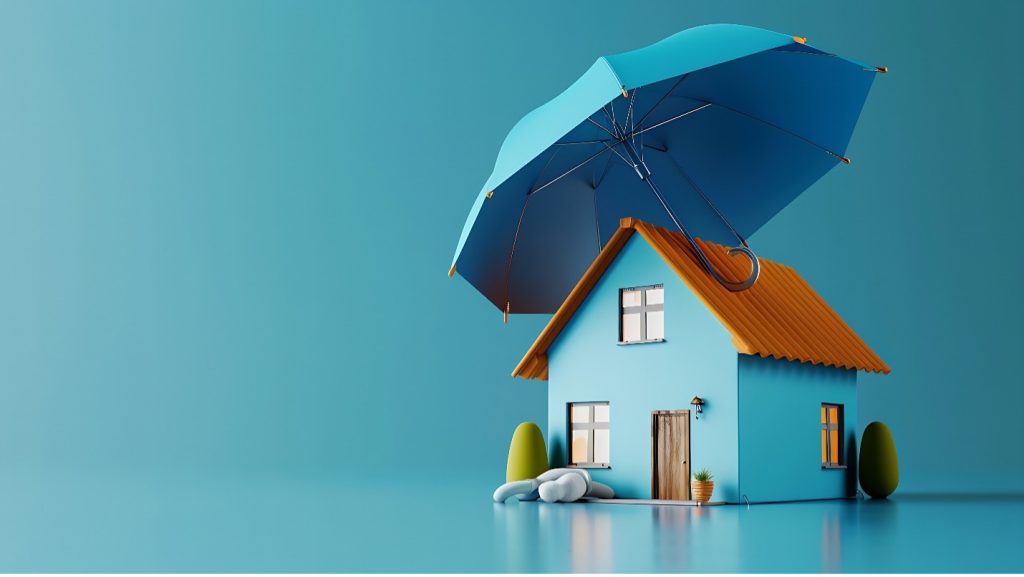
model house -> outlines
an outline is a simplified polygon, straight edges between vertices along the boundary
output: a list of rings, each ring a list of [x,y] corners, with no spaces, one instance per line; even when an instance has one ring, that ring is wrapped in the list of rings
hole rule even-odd
[[[513,372],[514,377],[548,380],[548,447],[551,466],[587,467],[595,480],[611,485],[620,498],[689,500],[691,471],[708,468],[716,480],[714,501],[759,502],[850,497],[856,493],[857,371],[889,373],[889,368],[793,269],[762,258],[758,283],[744,292],[729,292],[704,271],[681,234],[633,219],[625,219]],[[745,278],[749,261],[728,256],[726,247],[697,240],[717,268],[734,278]]]

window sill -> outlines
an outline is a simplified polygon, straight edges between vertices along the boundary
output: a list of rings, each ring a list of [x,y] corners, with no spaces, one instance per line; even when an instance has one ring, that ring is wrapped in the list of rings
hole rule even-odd
[[[664,338],[660,339],[654,339],[638,341],[617,341],[617,345],[621,346],[643,344],[661,343],[666,342]]]
[[[610,465],[606,464],[599,464],[595,463],[591,464],[589,463],[587,464],[572,464],[568,465],[568,468],[589,469],[610,469]]]
[[[821,468],[823,470],[843,470],[847,469],[847,465],[822,465]]]

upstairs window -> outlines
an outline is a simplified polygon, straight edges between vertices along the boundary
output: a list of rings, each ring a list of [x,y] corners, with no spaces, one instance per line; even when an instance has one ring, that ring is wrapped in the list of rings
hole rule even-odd
[[[845,463],[843,457],[843,405],[823,403],[821,407],[821,459],[823,468],[843,467]]]
[[[591,403],[569,403],[570,439],[570,465],[581,467],[608,467],[610,456],[610,433],[609,429],[610,413],[609,402],[593,402]]]
[[[662,284],[650,286],[620,289],[620,319],[619,342],[623,344],[655,342],[660,342],[664,340],[664,289]]]

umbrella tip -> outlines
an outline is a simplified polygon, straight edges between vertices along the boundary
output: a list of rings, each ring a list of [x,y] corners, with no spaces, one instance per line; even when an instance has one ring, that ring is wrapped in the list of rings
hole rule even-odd
[[[882,66],[877,66],[876,69],[877,72],[884,74],[888,73],[889,71],[888,67]]]
[[[494,193],[493,190],[491,191],[487,191],[485,194],[486,198],[488,199],[492,198]]]
[[[840,157],[840,159],[843,163],[847,165],[851,164],[851,159],[847,157],[843,156],[844,157]]]
[[[807,37],[793,36],[793,41],[800,44],[806,44],[807,40]]]
[[[453,277],[456,271],[456,264],[452,264],[448,272],[448,277],[451,278]]]
[[[621,89],[622,94],[624,98],[628,98],[628,92],[624,86],[622,86]]]
[[[506,306],[504,311],[503,312],[503,320],[504,324],[508,324],[508,317],[510,310],[510,302],[506,300]]]

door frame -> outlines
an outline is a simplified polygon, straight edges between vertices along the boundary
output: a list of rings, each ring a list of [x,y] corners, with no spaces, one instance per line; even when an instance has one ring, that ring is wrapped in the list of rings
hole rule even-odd
[[[686,426],[685,452],[687,464],[687,471],[691,470],[691,443],[690,410],[655,410],[651,412],[651,496],[652,500],[659,500],[658,495],[658,488],[657,472],[658,468],[657,449],[658,430],[657,425],[657,417],[660,415],[685,415]],[[692,497],[692,487],[687,478],[687,501]]]

